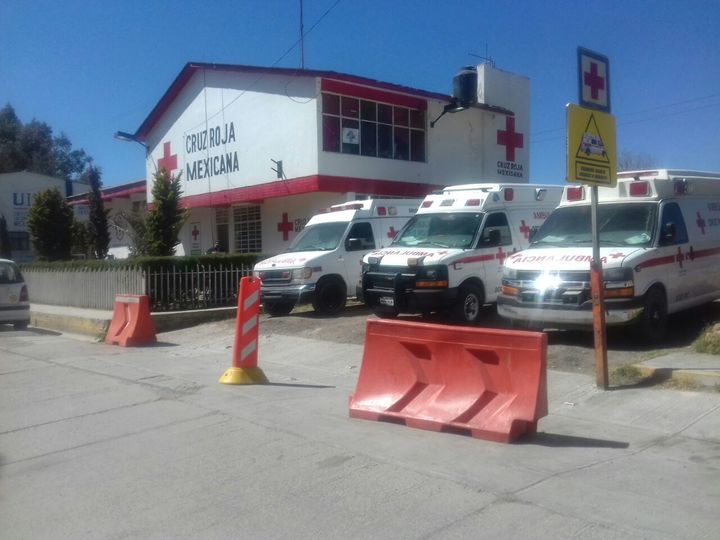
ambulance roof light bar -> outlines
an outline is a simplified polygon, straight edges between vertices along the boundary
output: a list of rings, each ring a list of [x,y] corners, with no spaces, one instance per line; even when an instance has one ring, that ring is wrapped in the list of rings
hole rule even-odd
[[[579,201],[585,199],[584,189],[583,185],[578,187],[570,187],[566,188],[566,197],[568,201]]]

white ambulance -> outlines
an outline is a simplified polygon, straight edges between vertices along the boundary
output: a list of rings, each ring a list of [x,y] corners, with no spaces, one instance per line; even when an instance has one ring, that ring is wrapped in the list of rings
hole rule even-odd
[[[417,211],[422,199],[377,199],[354,201],[331,206],[327,212],[314,215],[284,253],[256,263],[253,274],[261,280],[261,300],[264,311],[272,316],[286,315],[298,304],[311,302],[316,312],[325,315],[337,314],[344,309],[349,290],[353,290],[360,277],[362,257],[368,251],[390,245],[394,237]]]
[[[484,304],[495,302],[501,283],[503,260],[511,254],[527,247],[532,231],[539,227],[559,202],[563,186],[485,183],[452,186],[426,197],[417,213],[395,239],[391,247],[369,253],[364,257],[362,279],[358,287],[358,295],[379,317],[393,317],[401,313],[425,313],[450,309],[459,320],[475,324]]]
[[[619,173],[616,188],[598,187],[598,225],[607,326],[637,323],[641,336],[648,341],[657,341],[665,332],[668,314],[720,298],[720,174],[675,170],[656,170]],[[590,191],[584,186],[567,186],[561,203],[536,234],[529,248],[508,258],[505,263],[502,292],[498,300],[498,313],[521,325],[541,328],[592,327],[592,304],[589,275],[592,252]]]

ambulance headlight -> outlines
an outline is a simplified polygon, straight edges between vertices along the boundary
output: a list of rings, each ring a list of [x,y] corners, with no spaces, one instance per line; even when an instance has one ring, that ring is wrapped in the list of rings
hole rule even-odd
[[[633,282],[633,272],[632,268],[628,267],[619,267],[617,268],[603,269],[602,273],[603,275],[603,280],[606,282],[610,281],[615,282]]]
[[[420,268],[416,275],[416,287],[421,288],[444,288],[448,287],[448,274],[446,266],[430,266],[428,267]]]
[[[513,280],[517,279],[517,269],[513,268],[504,267],[503,272],[503,279],[506,279]]]
[[[604,293],[605,298],[634,298],[634,291],[633,270],[629,267],[623,268],[611,268],[603,271]]]
[[[309,279],[312,275],[314,269],[310,267],[303,267],[305,268],[294,269],[292,272],[292,279],[295,280]]]

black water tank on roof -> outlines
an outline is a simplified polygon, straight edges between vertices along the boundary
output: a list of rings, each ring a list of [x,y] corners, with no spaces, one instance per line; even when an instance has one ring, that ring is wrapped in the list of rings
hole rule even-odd
[[[462,69],[453,79],[453,96],[460,104],[468,106],[477,103],[477,93],[478,75],[475,66],[469,66]]]

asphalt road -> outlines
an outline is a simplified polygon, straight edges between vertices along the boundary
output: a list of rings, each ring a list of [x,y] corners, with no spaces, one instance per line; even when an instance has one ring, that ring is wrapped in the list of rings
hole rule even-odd
[[[636,363],[676,350],[690,347],[705,327],[720,320],[720,303],[716,302],[706,306],[685,312],[671,317],[667,335],[663,342],[653,346],[642,343],[634,334],[631,328],[609,329],[607,339],[607,356],[610,371],[620,366]],[[298,306],[289,316],[279,317],[262,316],[260,330],[265,335],[277,334],[304,337],[339,343],[364,345],[366,319],[376,317],[366,306],[359,304],[349,304],[345,312],[338,317],[320,317],[308,306]],[[594,345],[592,332],[559,330],[548,329],[548,367],[555,370],[592,375],[595,371]],[[497,315],[494,307],[487,306],[480,327],[507,329],[510,325]],[[440,316],[434,315],[425,319],[419,316],[403,316],[399,319],[442,324],[455,324]]]

